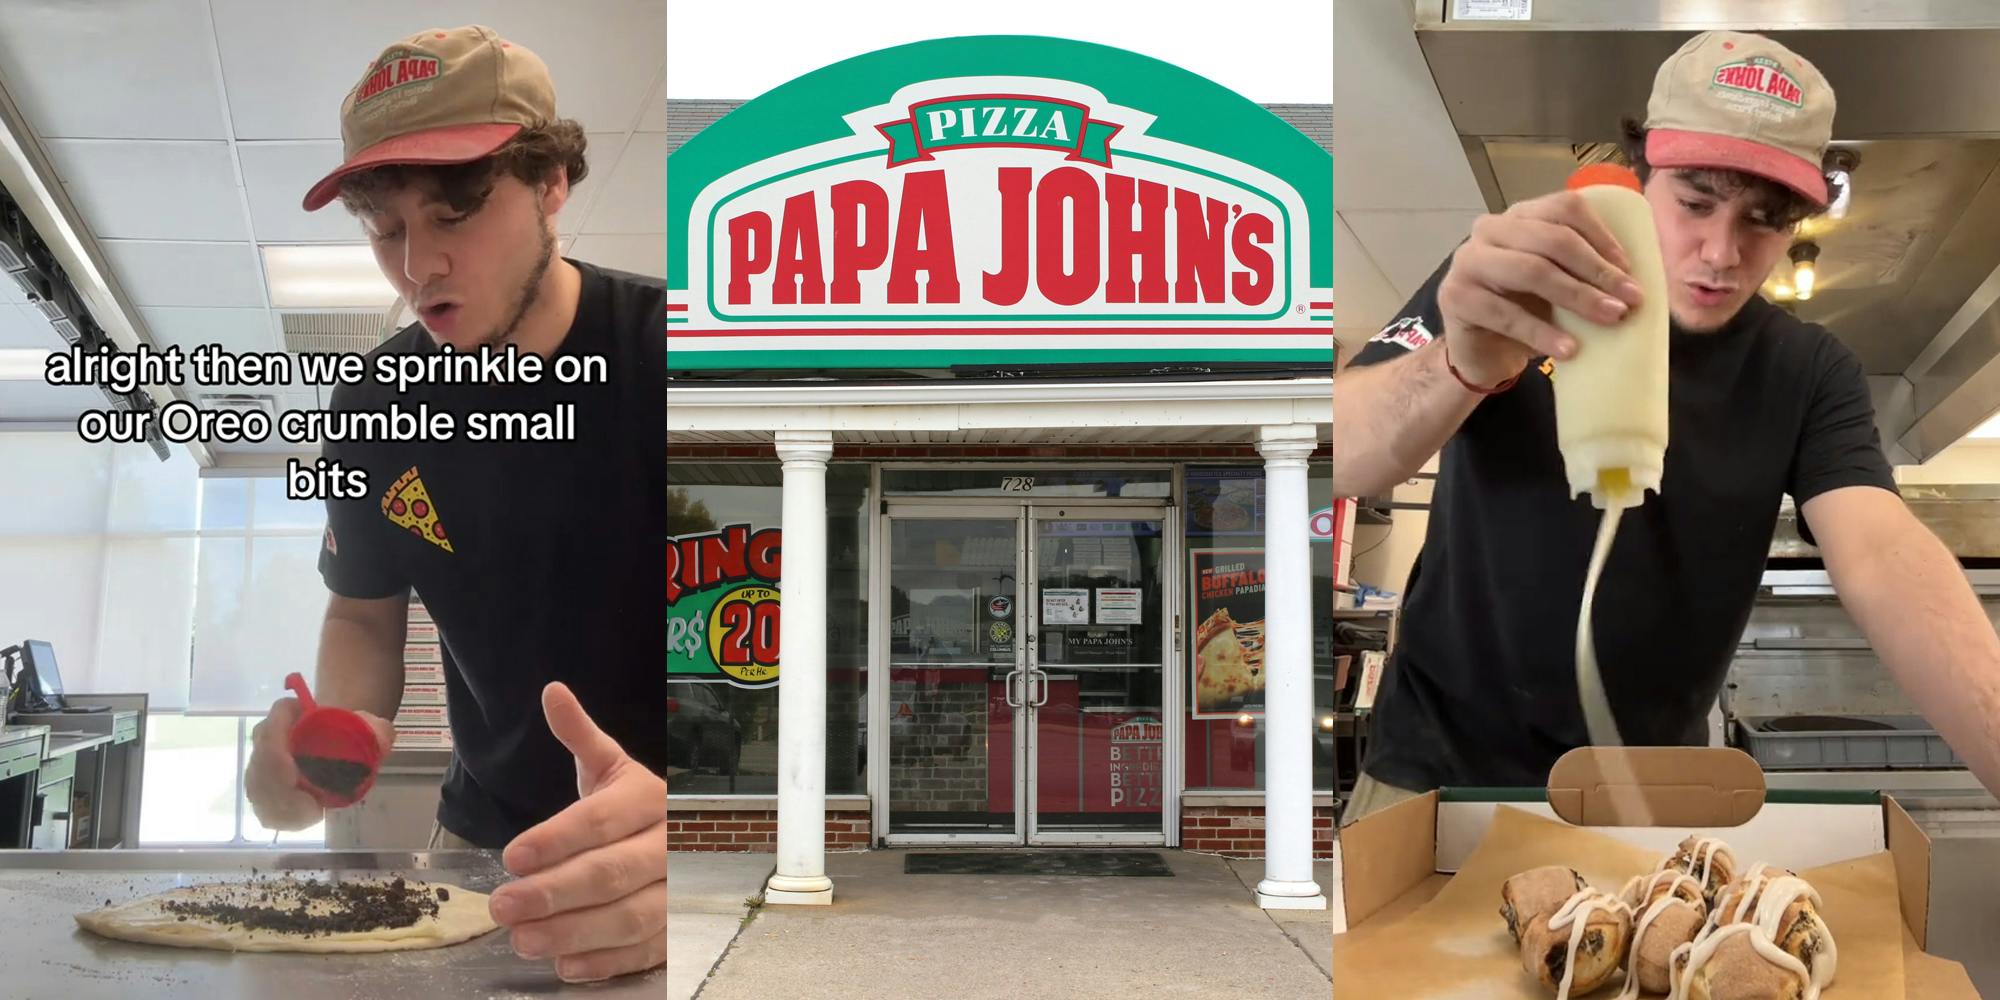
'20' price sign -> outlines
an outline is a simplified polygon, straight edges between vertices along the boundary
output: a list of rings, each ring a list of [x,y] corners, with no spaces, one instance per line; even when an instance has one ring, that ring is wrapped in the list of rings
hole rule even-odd
[[[774,685],[779,677],[780,588],[768,582],[758,581],[714,588],[700,593],[685,595],[669,605],[666,626],[667,670],[670,680],[721,681],[740,687],[755,688]]]
[[[751,685],[774,681],[778,677],[780,608],[779,591],[775,587],[757,585],[738,588],[722,595],[708,616],[706,631],[710,655],[718,669],[733,678]]]

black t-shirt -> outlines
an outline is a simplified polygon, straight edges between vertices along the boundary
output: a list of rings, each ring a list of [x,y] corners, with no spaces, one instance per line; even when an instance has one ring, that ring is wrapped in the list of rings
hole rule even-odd
[[[574,262],[583,276],[576,317],[556,354],[605,357],[609,379],[595,384],[563,384],[553,377],[553,361],[536,383],[416,386],[398,399],[406,411],[423,402],[461,416],[476,411],[547,411],[560,402],[575,403],[575,439],[555,442],[373,442],[327,445],[325,456],[368,472],[367,496],[328,502],[329,531],[319,559],[322,577],[335,594],[364,599],[391,597],[413,588],[438,626],[454,749],[437,817],[448,830],[482,847],[497,848],[578,799],[573,758],[548,730],[539,693],[551,680],[567,683],[596,723],[640,763],[664,774],[666,757],[663,715],[666,697],[661,624],[665,600],[664,282]],[[395,387],[369,383],[335,389],[332,409],[386,409]],[[375,354],[435,354],[440,348],[414,323],[374,349]],[[421,485],[421,492],[394,489],[406,476]]]
[[[1661,493],[1625,513],[1600,582],[1593,619],[1599,664],[1621,735],[1631,745],[1706,744],[1706,720],[1753,605],[1784,493],[1798,502],[1852,484],[1896,488],[1878,441],[1865,375],[1855,355],[1830,334],[1754,296],[1723,330],[1708,334],[1671,333],[1670,428]],[[1552,376],[1537,358],[1513,389],[1482,401],[1442,450],[1424,546],[1406,584],[1398,644],[1378,695],[1365,772],[1391,785],[1422,790],[1447,785],[1540,786],[1560,754],[1589,742],[1575,676],[1574,640],[1582,588],[1601,513],[1585,498],[1570,499],[1556,435]],[[1352,363],[1381,364],[1421,347],[1444,330],[1436,295],[1449,261]]]

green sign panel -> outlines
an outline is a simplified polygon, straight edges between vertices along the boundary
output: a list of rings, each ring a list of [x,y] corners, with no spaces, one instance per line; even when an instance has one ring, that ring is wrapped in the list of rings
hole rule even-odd
[[[945,39],[882,50],[816,71],[751,101],[689,140],[669,157],[669,364],[675,370],[1239,362],[1331,363],[1331,160],[1325,149],[1255,103],[1178,67],[1122,50],[1062,39],[999,36]]]

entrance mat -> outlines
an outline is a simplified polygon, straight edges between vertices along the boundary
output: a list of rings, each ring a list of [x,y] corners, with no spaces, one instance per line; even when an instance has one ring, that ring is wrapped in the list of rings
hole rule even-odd
[[[966,851],[911,853],[906,856],[905,873],[915,875],[996,875],[1122,877],[1174,877],[1160,853],[1145,851],[1021,850],[1017,851]]]

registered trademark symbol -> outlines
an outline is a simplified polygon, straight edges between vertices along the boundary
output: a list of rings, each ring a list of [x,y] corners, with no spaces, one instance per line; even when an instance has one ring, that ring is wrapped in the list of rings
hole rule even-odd
[[[1307,311],[1304,305],[1295,305],[1294,310],[1295,314],[1303,314]]]

